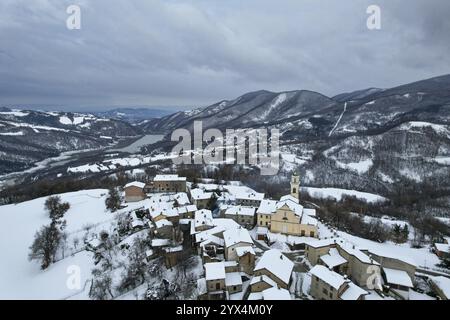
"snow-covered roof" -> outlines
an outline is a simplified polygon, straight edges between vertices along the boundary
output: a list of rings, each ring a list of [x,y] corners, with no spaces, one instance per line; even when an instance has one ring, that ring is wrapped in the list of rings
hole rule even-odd
[[[261,282],[264,282],[268,284],[273,287],[277,287],[277,283],[273,280],[267,276],[265,275],[260,275],[262,276],[253,277],[250,282],[250,286],[251,285]]]
[[[276,287],[273,287],[262,291],[263,299],[266,300],[291,300],[291,297],[289,293],[290,292],[285,289]]]
[[[170,244],[170,240],[166,239],[152,239],[151,244],[152,247],[159,247],[166,246]]]
[[[179,222],[180,225],[188,225],[191,221],[191,219],[180,219]]]
[[[306,244],[311,247],[315,248],[319,248],[332,245],[335,244],[335,240],[337,240],[333,238],[323,239],[318,239],[310,238],[309,241],[306,241]]]
[[[143,221],[138,219],[134,220],[132,220],[131,224],[132,228],[141,227],[145,226],[144,225]]]
[[[331,248],[328,254],[321,256],[320,259],[324,262],[327,267],[332,268],[343,264],[347,262],[347,260],[342,257],[339,253],[336,248]]]
[[[95,238],[91,240],[88,243],[91,247],[96,248],[100,247],[103,244],[102,241],[97,238]]]
[[[284,195],[286,196],[282,196],[280,199],[280,201],[285,201],[290,200],[296,203],[299,203],[299,199],[298,199],[291,195]]]
[[[153,250],[149,249],[150,250],[146,250],[145,255],[146,253],[146,257],[150,257],[153,256],[154,252]]]
[[[157,229],[168,226],[173,226],[172,222],[171,222],[166,219],[163,219],[159,220],[155,222],[154,222]]]
[[[259,300],[263,300],[263,296],[262,292],[253,292],[249,294],[248,299],[248,300],[252,301]]]
[[[306,215],[313,217],[317,216],[316,215],[316,209],[304,208],[303,210],[303,214]]]
[[[229,219],[225,219],[219,218],[217,219],[213,219],[213,223],[214,227],[210,229],[199,232],[196,232],[194,228],[194,224],[191,224],[191,235],[195,234],[196,242],[200,242],[204,241],[208,239],[210,235],[217,235],[222,233],[227,230],[236,229],[240,227],[241,226],[234,221],[235,220]]]
[[[167,253],[171,253],[183,251],[183,247],[182,245],[178,245],[180,246],[170,247],[164,248],[164,251]]]
[[[446,277],[440,276],[436,276],[434,277],[430,277],[430,278],[433,282],[443,293],[446,297],[448,299],[450,299],[450,279]]]
[[[325,282],[337,290],[345,283],[349,280],[346,279],[341,275],[335,272],[330,270],[324,266],[322,265],[316,265],[316,266],[312,268],[309,272],[321,280]]]
[[[190,205],[186,206],[187,213],[188,212],[194,212],[198,210],[197,206],[195,205]]]
[[[437,250],[441,252],[445,252],[450,253],[450,246],[449,244],[439,243],[435,243],[435,246]]]
[[[443,237],[445,243],[450,244],[450,237]]]
[[[255,191],[250,188],[243,186],[234,186],[226,185],[228,186],[224,186],[224,189],[228,191],[231,195],[237,199],[246,200],[253,200],[262,201],[264,198],[264,193],[259,193]]]
[[[269,231],[267,227],[257,227],[256,232],[257,235],[266,235]]]
[[[226,230],[223,234],[224,239],[225,243],[225,247],[229,247],[236,244],[241,243],[246,243],[253,244],[253,241],[247,229],[241,227],[239,228]]]
[[[189,198],[187,194],[188,193],[182,192],[180,193],[178,193],[173,196],[174,200],[176,200],[180,206],[189,205],[190,203]]]
[[[303,206],[291,200],[284,200],[286,201],[281,201],[277,202],[276,208],[279,209],[283,207],[284,206],[288,206],[288,208],[294,212],[297,216],[301,216],[303,211]]]
[[[347,288],[340,297],[341,298],[339,299],[352,301],[357,300],[363,295],[365,295],[369,294],[367,291],[361,288],[352,282],[349,282]]]
[[[245,254],[249,253],[253,255],[255,255],[255,253],[252,247],[248,246],[244,246],[246,247],[240,247],[236,248],[236,254],[240,257],[244,256]]]
[[[203,209],[195,212],[194,219],[194,224],[196,228],[202,226],[214,226],[212,214],[211,210]]]
[[[234,267],[238,266],[238,262],[236,261],[223,261],[225,267]]]
[[[237,215],[254,216],[255,214],[256,208],[252,207],[234,206],[229,206],[225,211],[225,215]]]
[[[346,241],[342,241],[338,242],[339,247],[350,255],[354,256],[356,258],[360,261],[364,263],[369,264],[379,265],[379,263],[371,258],[354,245]]]
[[[257,211],[258,214],[265,214],[270,215],[276,212],[277,201],[273,200],[262,200],[259,207]]]
[[[207,240],[204,241],[200,243],[200,246],[203,247],[207,245],[214,244],[218,246],[224,247],[224,241],[223,239],[218,237],[214,235],[208,235]]]
[[[177,175],[157,175],[154,177],[154,181],[160,182],[163,181],[186,181],[186,177],[181,177]]]
[[[226,286],[235,286],[242,285],[242,280],[241,276],[239,272],[235,272],[233,273],[226,273],[225,282]]]
[[[208,263],[204,264],[205,271],[206,277],[205,275],[206,280],[214,280],[225,279],[225,267],[223,262],[215,262],[213,263]]]
[[[413,284],[411,279],[407,272],[406,271],[387,268],[383,268],[386,278],[388,284],[400,285],[403,286],[413,288]]]
[[[318,224],[318,222],[316,218],[315,217],[304,214],[303,213],[301,220],[301,224],[308,225],[317,226]]]
[[[210,199],[213,195],[213,193],[211,192],[205,192],[204,190],[200,189],[196,188],[198,189],[194,189],[190,190],[191,196],[194,200],[205,200]]]
[[[142,182],[136,181],[126,184],[124,188],[135,187],[142,189],[144,188],[146,184]]]
[[[281,253],[281,251],[276,249],[272,249],[265,252],[258,262],[254,270],[257,271],[257,270],[266,269],[277,277],[285,283],[288,284],[291,276],[294,265],[294,263]]]

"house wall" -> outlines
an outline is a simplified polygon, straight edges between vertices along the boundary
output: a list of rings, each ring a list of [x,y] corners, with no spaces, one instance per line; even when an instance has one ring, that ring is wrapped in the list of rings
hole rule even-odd
[[[352,255],[349,254],[344,250],[337,246],[338,251],[341,256],[349,262],[343,266],[343,272],[348,275],[349,279],[351,280],[361,287],[367,287],[367,282],[368,278],[374,274],[374,272],[381,274],[381,270],[379,266],[372,264],[364,263]],[[373,270],[369,270],[369,268],[373,268]]]
[[[236,252],[236,248],[241,247],[246,247],[254,245],[252,243],[240,242],[236,244],[228,247],[225,250],[225,256],[226,260],[230,260],[237,261],[239,260],[237,255]]]
[[[144,200],[146,197],[146,195],[141,188],[134,186],[130,186],[124,189],[125,193],[125,201],[128,202],[136,202]]]
[[[194,217],[195,213],[195,211],[189,211],[183,214],[183,218],[188,219],[192,219]]]
[[[229,293],[230,294],[236,293],[238,292],[242,292],[242,285],[237,285],[235,286],[227,286],[227,290]]]
[[[254,216],[242,215],[230,214],[225,215],[225,219],[226,218],[234,220],[235,222],[243,226],[252,225],[253,227],[255,219],[255,217]]]
[[[167,217],[167,220],[171,222],[175,225],[177,225],[179,223],[180,217],[178,216],[170,216],[172,217]]]
[[[315,299],[320,300],[338,300],[340,296],[345,290],[347,285],[345,284],[341,286],[342,287],[338,290],[334,288],[327,283],[325,282],[313,275],[312,277],[310,295],[314,297]]]
[[[261,270],[254,271],[254,277],[265,275],[267,276],[277,283],[278,286],[282,288],[287,289],[289,284],[284,283],[283,281],[266,269],[259,269]]]
[[[389,268],[392,269],[401,270],[407,272],[409,276],[413,279],[415,278],[416,268],[415,266],[403,261],[394,258],[384,257],[375,254],[371,254],[373,259],[379,263],[383,267]]]
[[[332,246],[325,246],[323,247],[315,248],[306,244],[305,249],[305,255],[309,262],[314,266],[319,263],[319,258],[324,255],[328,254],[329,251]]]
[[[197,206],[198,210],[205,209],[209,208],[208,207],[208,205],[210,201],[210,199],[202,199],[200,200],[193,200],[193,203]]]
[[[265,282],[263,281],[261,281],[254,284],[252,284],[250,288],[251,292],[261,292],[267,289],[271,288],[271,286]]]
[[[156,222],[160,220],[167,219],[167,217],[163,214],[161,214],[159,215],[154,218],[151,219],[155,222]]]
[[[219,279],[215,280],[207,280],[207,288],[208,292],[213,292],[223,290],[227,289],[226,288],[225,283],[225,279]]]
[[[256,200],[242,199],[237,198],[236,200],[236,204],[244,206],[259,207],[261,203],[261,201],[260,200]]]
[[[177,192],[175,193],[182,192],[186,192],[186,181],[154,181],[153,183],[153,187],[156,192]]]
[[[248,275],[252,275],[255,267],[255,256],[253,255],[254,254],[248,253],[241,257],[239,257],[239,263],[240,271],[247,273]]]
[[[155,235],[160,238],[163,238],[168,239],[172,237],[172,230],[173,230],[172,226],[165,226],[161,228],[155,230]]]
[[[257,225],[260,226],[266,227],[270,227],[271,219],[271,214],[257,214]]]
[[[225,271],[226,273],[230,273],[239,272],[239,266],[237,265],[233,266],[225,266]]]

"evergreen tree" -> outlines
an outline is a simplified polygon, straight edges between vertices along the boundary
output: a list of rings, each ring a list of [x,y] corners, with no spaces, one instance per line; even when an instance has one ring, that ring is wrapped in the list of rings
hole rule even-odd
[[[402,237],[402,242],[406,242],[408,240],[409,234],[409,229],[407,224],[405,224],[402,229],[401,231]]]

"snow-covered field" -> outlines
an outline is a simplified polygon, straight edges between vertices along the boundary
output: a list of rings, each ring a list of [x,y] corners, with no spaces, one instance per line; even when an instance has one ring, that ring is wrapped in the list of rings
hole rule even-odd
[[[337,201],[341,201],[342,197],[345,195],[350,196],[354,196],[359,199],[374,203],[374,202],[385,201],[387,198],[374,194],[370,193],[344,189],[334,188],[324,188],[306,187],[302,187],[302,192],[307,192],[311,196],[317,198],[323,199],[332,198]]]
[[[28,261],[29,246],[32,244],[35,233],[42,226],[48,224],[50,220],[44,208],[46,197],[33,200],[15,205],[0,206],[0,252],[2,256],[2,262],[0,266],[0,299],[65,299],[72,295],[77,294],[79,290],[71,290],[66,284],[69,278],[68,270],[69,266],[79,266],[81,273],[81,282],[82,286],[90,276],[93,265],[92,253],[84,251],[68,257],[52,265],[45,271],[41,271],[39,263]],[[97,189],[99,190],[87,190],[60,195],[62,200],[70,203],[71,207],[65,216],[67,223],[66,230],[70,237],[83,232],[83,227],[87,225],[100,225],[113,219],[112,214],[106,211],[104,201],[108,190]]]

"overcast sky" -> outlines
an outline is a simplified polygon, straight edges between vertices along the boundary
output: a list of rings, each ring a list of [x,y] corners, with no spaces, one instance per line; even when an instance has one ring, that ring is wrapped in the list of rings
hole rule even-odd
[[[370,87],[389,87],[439,75],[450,73],[450,1],[446,0],[248,0],[116,0],[112,1],[94,0],[67,1],[63,0],[0,0],[0,105],[49,105],[71,110],[94,107],[129,106],[169,106],[194,107],[207,105],[225,99],[232,99],[246,92],[264,89],[275,91],[306,89],[317,91],[329,96],[344,92]],[[366,26],[367,8],[372,3],[381,7],[381,30],[371,31]],[[66,29],[67,8],[71,3],[81,6],[81,30]]]

